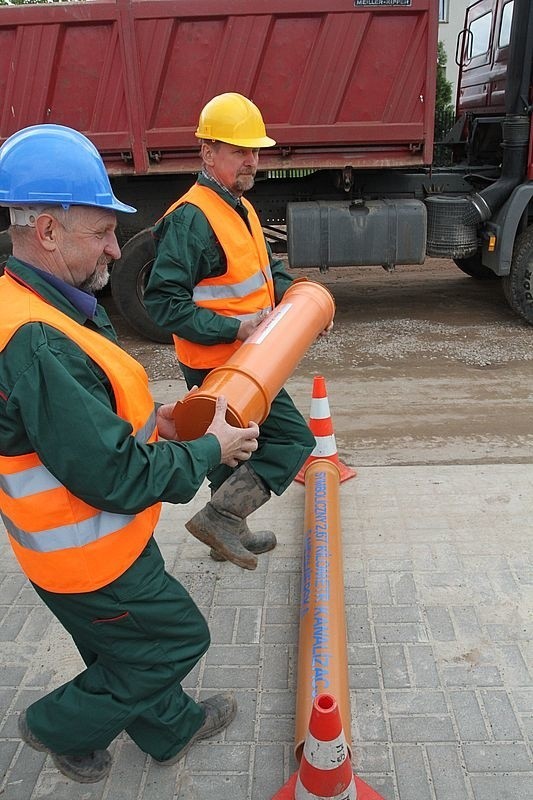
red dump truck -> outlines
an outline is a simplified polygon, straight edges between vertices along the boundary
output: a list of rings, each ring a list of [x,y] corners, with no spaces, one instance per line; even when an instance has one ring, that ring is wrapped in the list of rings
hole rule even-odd
[[[71,126],[85,133],[100,150],[118,197],[138,208],[138,214],[118,220],[122,257],[113,267],[111,287],[118,308],[135,330],[159,342],[169,337],[149,320],[143,305],[143,288],[153,260],[153,245],[149,229],[171,203],[193,183],[200,164],[195,129],[200,109],[216,93],[237,91],[256,101],[278,146],[261,152],[259,179],[249,196],[275,249],[287,249],[290,266],[326,270],[331,266],[423,263],[427,254],[453,258],[461,269],[477,278],[500,276],[511,307],[533,324],[533,169],[531,123],[533,4],[528,0],[480,0],[469,8],[457,48],[461,64],[456,123],[447,140],[455,159],[451,168],[432,168],[438,26],[437,0],[176,0],[90,0],[86,2],[0,8],[0,142],[25,125],[49,122]],[[0,234],[5,253],[7,235]]]

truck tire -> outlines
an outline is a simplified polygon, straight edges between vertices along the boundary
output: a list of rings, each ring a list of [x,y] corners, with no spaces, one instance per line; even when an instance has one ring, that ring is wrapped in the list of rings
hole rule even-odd
[[[0,231],[0,275],[3,274],[5,262],[6,262],[8,257],[11,253],[11,241],[7,230],[3,230],[5,231]]]
[[[499,277],[489,268],[482,264],[480,252],[470,257],[453,259],[456,265],[466,274],[478,280],[493,280]]]
[[[513,310],[529,323],[533,325],[533,225],[517,237],[514,247],[509,275],[504,276],[502,281],[505,298]]]
[[[142,336],[156,342],[168,344],[172,342],[172,335],[152,321],[147,312],[143,301],[144,291],[155,257],[155,250],[152,234],[148,228],[137,233],[123,246],[121,257],[113,266],[111,270],[111,293],[117,309],[132,328]]]

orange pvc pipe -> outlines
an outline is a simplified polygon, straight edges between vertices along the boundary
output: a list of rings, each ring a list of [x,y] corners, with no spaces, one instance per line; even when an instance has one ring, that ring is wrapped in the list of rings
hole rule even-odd
[[[304,279],[295,281],[287,290],[281,303],[273,309],[250,336],[225,364],[212,370],[199,388],[192,391],[182,400],[177,402],[174,411],[174,419],[177,433],[181,440],[191,440],[202,436],[213,419],[217,397],[223,395],[228,400],[227,421],[231,424],[245,429],[251,421],[261,424],[268,415],[273,400],[316,338],[333,321],[335,306],[331,293],[321,284]]]
[[[351,718],[347,653],[347,638],[345,613],[342,538],[340,519],[340,471],[336,465],[326,459],[317,459],[308,466],[305,473],[305,507],[302,570],[295,733],[295,757],[300,762],[313,703],[317,696],[325,693],[334,696],[339,708],[346,742],[351,754]]]

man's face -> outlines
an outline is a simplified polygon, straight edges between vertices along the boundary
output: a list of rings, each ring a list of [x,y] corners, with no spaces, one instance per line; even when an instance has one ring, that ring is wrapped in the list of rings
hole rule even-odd
[[[109,279],[108,263],[120,257],[120,249],[115,235],[116,223],[115,213],[109,210],[93,207],[73,206],[62,219],[55,219],[56,229],[56,260],[61,272],[59,276],[68,283],[87,292],[94,292],[104,287]]]
[[[238,197],[253,187],[255,175],[258,167],[259,149],[243,148],[223,142],[204,142],[202,146],[202,156],[205,163],[208,167],[211,175],[234,195]]]

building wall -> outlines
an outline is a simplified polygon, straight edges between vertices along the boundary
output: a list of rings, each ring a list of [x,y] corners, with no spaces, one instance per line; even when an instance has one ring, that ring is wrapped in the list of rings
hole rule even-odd
[[[439,38],[444,44],[448,58],[446,68],[446,77],[452,84],[452,103],[455,104],[455,96],[457,84],[458,70],[455,60],[457,37],[464,24],[465,14],[467,7],[473,4],[476,0],[435,0],[439,5]]]

